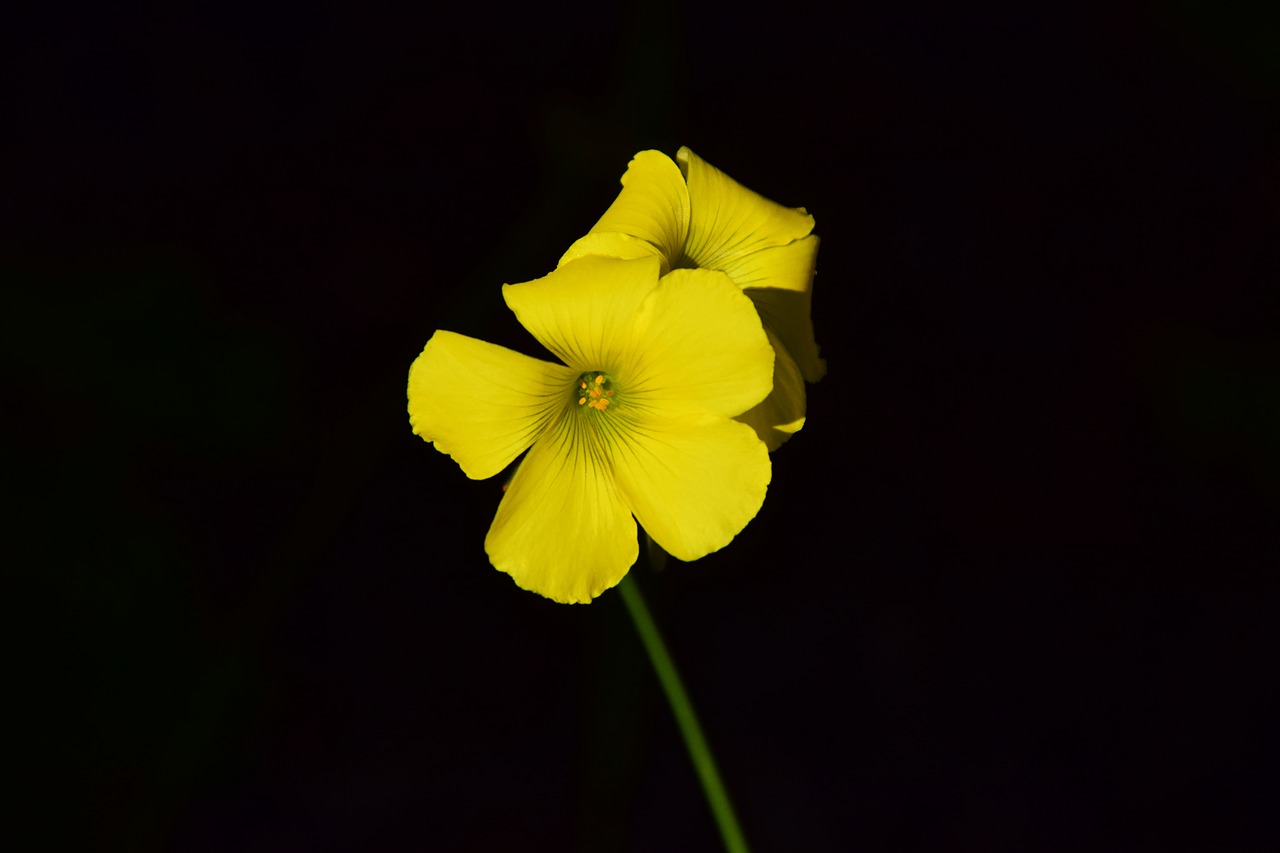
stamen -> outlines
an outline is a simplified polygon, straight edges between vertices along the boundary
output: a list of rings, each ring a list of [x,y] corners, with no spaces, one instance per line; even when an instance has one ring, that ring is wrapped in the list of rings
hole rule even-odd
[[[578,385],[581,392],[578,396],[578,405],[584,405],[598,411],[605,411],[611,403],[615,393],[612,387],[612,381],[605,373],[593,371],[580,375]]]

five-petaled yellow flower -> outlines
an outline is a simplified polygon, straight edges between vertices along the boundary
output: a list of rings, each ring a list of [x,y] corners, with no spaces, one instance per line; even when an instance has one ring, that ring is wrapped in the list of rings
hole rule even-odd
[[[664,550],[682,560],[694,560],[726,545],[760,510],[772,472],[767,449],[750,427],[734,420],[770,394],[774,354],[752,303],[725,273],[708,269],[677,269],[662,277],[658,258],[587,257],[566,263],[543,279],[503,287],[503,297],[522,325],[564,363],[557,365],[452,332],[437,331],[411,367],[408,390],[410,419],[415,432],[455,459],[471,479],[491,478],[528,449],[507,489],[484,543],[492,563],[523,587],[561,602],[586,602],[619,582],[638,557],[636,519]]]
[[[772,451],[804,425],[806,403],[804,381],[815,382],[825,374],[825,362],[819,357],[810,314],[811,290],[819,240],[811,231],[815,222],[804,208],[788,208],[772,202],[736,182],[683,146],[674,163],[666,154],[650,150],[637,153],[622,178],[622,192],[587,235],[572,245],[559,263],[563,264],[591,254],[625,258],[657,255],[664,271],[687,268],[724,271],[754,302],[776,354],[772,394],[738,419],[753,426]]]

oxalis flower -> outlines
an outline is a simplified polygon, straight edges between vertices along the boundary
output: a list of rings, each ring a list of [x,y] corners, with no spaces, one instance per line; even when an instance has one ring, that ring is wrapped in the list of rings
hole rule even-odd
[[[652,150],[636,153],[622,179],[623,191],[587,235],[572,245],[559,263],[564,264],[590,254],[626,258],[656,255],[664,271],[686,268],[709,269],[726,273],[753,301],[776,353],[773,390],[768,398],[738,419],[753,426],[772,451],[804,425],[806,405],[804,381],[815,382],[825,374],[825,362],[819,357],[811,319],[811,291],[819,240],[811,231],[815,222],[804,208],[786,208],[747,189],[693,153],[688,147],[681,147],[674,162],[665,154]]]
[[[725,546],[759,512],[772,471],[767,450],[751,428],[733,420],[770,394],[774,354],[752,304],[723,272],[679,268],[662,277],[657,257],[624,260],[590,256],[566,264],[542,279],[503,287],[503,297],[522,325],[563,363],[551,363],[452,332],[436,331],[410,369],[407,404],[413,430],[456,461],[470,479],[495,476],[527,449],[503,497],[484,544],[492,563],[522,587],[561,602],[586,602],[618,583],[638,558],[636,519],[664,550],[682,560],[693,560]]]

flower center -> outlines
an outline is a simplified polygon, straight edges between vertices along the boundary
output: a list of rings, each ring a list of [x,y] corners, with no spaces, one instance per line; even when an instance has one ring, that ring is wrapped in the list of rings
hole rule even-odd
[[[678,257],[672,259],[670,266],[670,270],[681,269],[696,269],[700,268],[697,262],[682,251]]]
[[[578,383],[578,405],[604,411],[610,404],[614,395],[611,379],[602,372],[593,371],[581,374]]]

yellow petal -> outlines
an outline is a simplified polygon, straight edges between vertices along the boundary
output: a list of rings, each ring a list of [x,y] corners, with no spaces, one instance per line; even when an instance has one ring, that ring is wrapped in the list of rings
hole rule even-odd
[[[675,419],[658,419],[630,424],[625,439],[612,447],[616,479],[628,505],[642,526],[665,551],[682,560],[691,561],[726,546],[760,510],[771,475],[770,458],[764,445],[749,426],[713,416],[697,416]]]
[[[494,566],[512,576],[517,585],[563,603],[585,603],[618,583],[637,559],[638,549],[635,522],[615,487],[601,440],[591,432],[591,421],[570,410],[534,445],[516,471],[486,538],[485,547]]]
[[[408,410],[413,431],[453,458],[471,479],[486,479],[502,470],[543,432],[557,412],[562,411],[577,373],[569,368],[535,359],[496,345],[446,331],[436,331],[410,369],[408,387]]]
[[[767,288],[752,288],[744,291],[754,304],[765,325],[779,340],[794,360],[805,380],[815,383],[825,375],[826,363],[819,355],[819,348],[816,344],[811,312],[811,293]]]
[[[608,210],[592,228],[591,232],[618,232],[650,242],[670,263],[681,256],[688,232],[690,211],[689,193],[682,172],[667,155],[659,151],[647,150],[635,154],[622,178],[623,189]]]
[[[772,392],[763,402],[734,419],[752,427],[771,452],[775,450],[793,434],[803,427],[805,420],[806,398],[804,381],[794,361],[779,340],[766,328],[770,342],[775,347],[775,359]]]
[[[666,258],[662,256],[659,249],[647,241],[621,233],[611,232],[592,232],[574,242],[556,264],[559,268],[572,261],[586,256],[597,255],[621,259],[632,259],[651,256],[658,256],[660,260],[662,275],[668,270]]]
[[[619,406],[639,405],[643,409],[668,416],[689,413],[710,413],[732,418],[765,399],[772,385],[773,353],[753,304],[724,273],[703,269],[676,269],[662,279],[637,312],[628,347],[623,356],[626,372],[618,375],[620,390]]]
[[[686,147],[682,147],[676,157],[688,180],[690,219],[684,254],[700,267],[720,269],[741,256],[770,247],[786,245],[809,234],[814,224],[813,217],[803,210],[784,207],[744,187],[696,155]]]
[[[816,269],[816,259],[819,242],[818,235],[811,235],[783,246],[770,247],[738,257],[718,268],[727,273],[741,288],[773,288],[805,293],[811,290]]]
[[[658,286],[658,259],[653,257],[625,260],[595,256],[587,256],[568,263],[544,277],[530,282],[504,285],[502,296],[521,324],[545,346],[568,365],[580,371],[595,370],[616,371],[637,312],[649,293]]]

